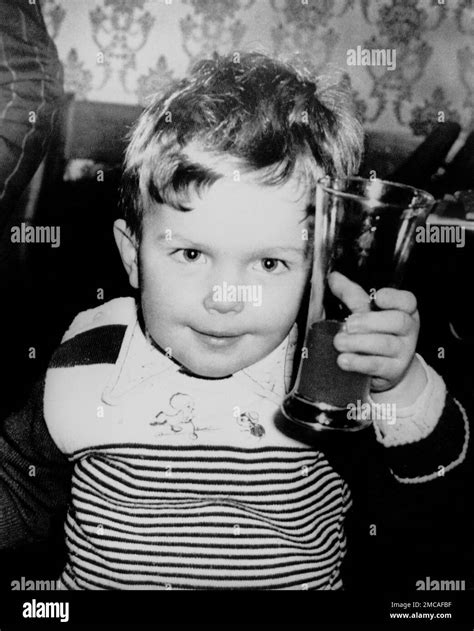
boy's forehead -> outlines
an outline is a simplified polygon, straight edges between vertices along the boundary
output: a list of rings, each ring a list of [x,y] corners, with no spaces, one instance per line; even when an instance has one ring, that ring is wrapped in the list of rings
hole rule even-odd
[[[304,210],[313,203],[313,195],[314,189],[310,184],[303,168],[296,168],[294,172],[283,184],[269,184],[264,182],[265,170],[253,171],[244,166],[243,162],[230,154],[220,153],[204,148],[199,142],[193,141],[184,148],[183,152],[188,160],[195,164],[201,165],[213,171],[222,177],[217,181],[232,189],[233,194],[238,194],[240,189],[241,196],[282,196],[289,202],[297,203]],[[208,193],[213,188],[211,184]],[[243,186],[239,187],[240,182]]]
[[[193,197],[190,201],[191,210],[181,211],[166,205],[159,205],[144,226],[144,233],[164,246],[191,247],[206,251],[224,252],[228,255],[250,255],[258,252],[284,249],[292,251],[293,256],[306,256],[312,231],[312,216],[302,204],[289,203],[276,198],[271,199],[255,197],[244,198],[230,194],[220,179],[213,187],[219,194],[215,197],[204,195],[193,204]]]
[[[180,210],[165,203],[153,205],[144,217],[143,228],[145,232],[161,241],[169,241],[172,233],[174,242],[178,235],[183,240],[205,248],[217,245],[230,251],[255,250],[264,243],[271,247],[302,247],[302,230],[311,226],[312,214],[309,207],[314,205],[313,188],[302,170],[298,169],[283,183],[266,183],[263,170],[251,171],[242,167],[242,163],[230,155],[213,153],[195,143],[187,146],[184,151],[186,161],[201,168],[208,168],[219,176],[214,182],[197,189],[191,185],[187,191],[185,205],[187,210]]]

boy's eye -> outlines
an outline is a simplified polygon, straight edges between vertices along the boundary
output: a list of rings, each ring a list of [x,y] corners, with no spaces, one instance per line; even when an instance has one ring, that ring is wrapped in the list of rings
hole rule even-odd
[[[181,259],[182,258],[187,262],[192,263],[197,261],[202,258],[202,252],[196,249],[185,248],[187,249],[183,249],[177,250],[172,254],[179,254]]]
[[[265,271],[272,272],[278,269],[280,264],[285,266],[286,268],[287,266],[282,260],[273,258],[265,258],[261,260],[262,266]]]

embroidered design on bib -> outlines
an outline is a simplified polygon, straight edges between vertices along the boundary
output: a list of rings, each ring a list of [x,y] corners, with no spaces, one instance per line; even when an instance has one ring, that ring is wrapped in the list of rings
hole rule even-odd
[[[151,426],[163,426],[163,429],[168,429],[168,431],[157,432],[160,434],[178,433],[182,433],[187,435],[195,441],[198,437],[194,423],[195,417],[195,403],[193,398],[188,394],[177,392],[172,395],[169,400],[169,406],[174,410],[170,412],[159,411],[156,415],[153,421],[149,421]]]
[[[248,411],[240,414],[237,419],[237,423],[244,429],[241,431],[248,431],[250,435],[258,438],[262,438],[265,434],[265,428],[259,422],[259,414],[256,412],[248,412]]]

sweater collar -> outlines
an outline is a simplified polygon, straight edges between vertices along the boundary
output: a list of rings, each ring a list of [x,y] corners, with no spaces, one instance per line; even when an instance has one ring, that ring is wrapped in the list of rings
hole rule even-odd
[[[181,373],[189,378],[199,379],[183,371],[181,366],[153,345],[142,331],[135,312],[133,320],[128,324],[119,354],[113,372],[104,389],[102,396],[103,401],[112,405],[116,405],[128,394],[145,382],[160,376],[164,378],[176,373]],[[287,336],[277,348],[256,363],[235,373],[230,377],[222,380],[233,379],[244,382],[263,396],[280,402],[288,388],[291,376],[294,352],[296,346],[297,332],[296,322]]]

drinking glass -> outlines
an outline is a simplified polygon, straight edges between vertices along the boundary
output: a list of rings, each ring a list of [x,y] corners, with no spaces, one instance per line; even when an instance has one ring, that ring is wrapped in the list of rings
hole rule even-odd
[[[283,414],[290,420],[318,431],[331,430],[356,431],[371,423],[369,414],[354,414],[354,410],[364,410],[368,399],[371,377],[340,369],[336,362],[338,354],[333,344],[334,337],[342,328],[350,312],[331,292],[327,283],[327,276],[333,271],[338,271],[362,287],[372,299],[367,308],[376,309],[373,298],[377,289],[400,286],[417,227],[424,223],[434,203],[434,198],[423,190],[378,179],[350,178],[333,178],[326,176],[319,181],[316,188],[313,263],[305,339],[295,384],[282,405]]]

